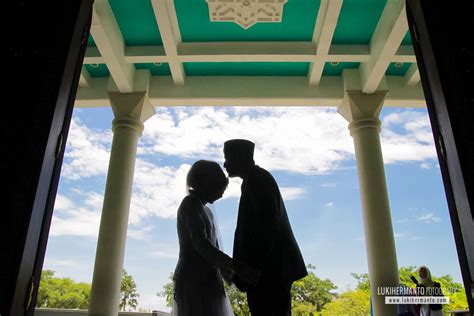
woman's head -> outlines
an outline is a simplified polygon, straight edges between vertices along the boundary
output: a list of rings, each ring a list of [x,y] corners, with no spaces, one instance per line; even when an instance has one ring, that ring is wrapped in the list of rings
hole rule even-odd
[[[200,160],[193,164],[187,175],[187,186],[192,190],[198,194],[200,198],[207,202],[212,203],[221,198],[228,184],[228,179],[218,163],[212,161]]]
[[[420,266],[418,269],[418,276],[420,277],[421,281],[420,283],[423,285],[430,286],[432,282],[430,270],[425,266]]]

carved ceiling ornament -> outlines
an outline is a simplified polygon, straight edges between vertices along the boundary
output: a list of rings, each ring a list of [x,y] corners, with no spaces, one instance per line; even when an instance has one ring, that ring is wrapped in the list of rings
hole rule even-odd
[[[259,22],[282,22],[283,7],[287,0],[205,0],[208,3],[210,20],[213,22],[234,22],[241,26],[242,28],[247,29]]]

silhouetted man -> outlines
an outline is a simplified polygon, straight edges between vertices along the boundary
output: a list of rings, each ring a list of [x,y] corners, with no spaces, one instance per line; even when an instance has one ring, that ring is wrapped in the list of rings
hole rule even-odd
[[[229,177],[239,177],[243,179],[241,196],[239,206],[237,225],[235,232],[233,254],[234,259],[244,262],[261,271],[261,276],[256,286],[251,286],[235,277],[233,281],[241,291],[246,291],[250,310],[253,316],[270,316],[291,315],[291,286],[293,282],[307,275],[306,267],[289,222],[283,200],[276,182],[270,173],[256,165],[253,159],[254,143],[241,139],[234,139],[224,142],[224,149],[225,160],[224,167],[228,173]]]

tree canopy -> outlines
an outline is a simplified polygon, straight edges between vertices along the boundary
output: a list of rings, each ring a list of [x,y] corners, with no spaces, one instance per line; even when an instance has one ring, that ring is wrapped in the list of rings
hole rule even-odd
[[[123,312],[128,307],[135,310],[138,304],[137,298],[140,296],[136,291],[136,284],[132,276],[128,274],[124,268],[122,274],[120,294],[120,300],[119,307]]]
[[[370,315],[370,285],[368,273],[356,274],[358,273],[351,273],[351,276],[355,278],[357,282],[356,290],[348,291],[339,295],[337,299],[325,306],[323,311],[323,315]],[[439,277],[432,276],[433,280],[440,283],[444,296],[450,297],[450,304],[443,304],[443,313],[453,310],[467,310],[468,308],[465,292],[462,284],[454,282],[452,276],[448,275],[444,275]],[[411,280],[411,276],[416,276],[417,267],[413,266],[407,266],[399,268],[400,283],[410,287],[416,287],[415,283]],[[342,311],[351,311],[349,313]]]
[[[317,277],[313,271],[309,271],[306,277],[293,283],[291,291],[292,295],[292,310],[294,315],[312,315],[313,313],[321,311],[323,306],[332,300],[335,294],[331,292],[337,288],[331,281],[327,279],[323,280]],[[235,286],[224,283],[225,289],[228,296],[234,312],[236,316],[249,316],[250,313],[247,301],[246,293],[240,292]],[[171,307],[173,298],[173,287],[172,274],[169,275],[170,282],[164,285],[162,292],[157,293],[158,296],[165,297],[168,306]],[[314,266],[308,264],[308,270],[315,270]]]
[[[87,283],[77,283],[69,278],[60,278],[54,277],[54,271],[50,270],[44,270],[41,275],[40,284],[37,299],[37,307],[48,307],[70,309],[87,309],[89,305],[89,301],[91,289],[91,285]]]
[[[73,309],[88,309],[90,300],[91,288],[91,284],[82,282],[78,283],[71,279],[66,277],[62,278],[54,277],[54,271],[50,270],[43,270],[41,275],[36,306],[46,308]],[[127,307],[134,309],[137,307],[138,303],[137,299],[139,295],[136,291],[136,284],[132,276],[123,269],[122,276],[120,298],[119,306],[123,311]]]

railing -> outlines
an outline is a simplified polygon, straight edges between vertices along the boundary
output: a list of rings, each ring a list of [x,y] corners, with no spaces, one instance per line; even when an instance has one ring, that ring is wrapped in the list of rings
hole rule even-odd
[[[34,315],[37,316],[88,316],[88,310],[74,309],[66,309],[44,308],[36,308]],[[170,314],[165,312],[157,311],[151,312],[119,312],[118,315],[121,316],[170,316]]]

